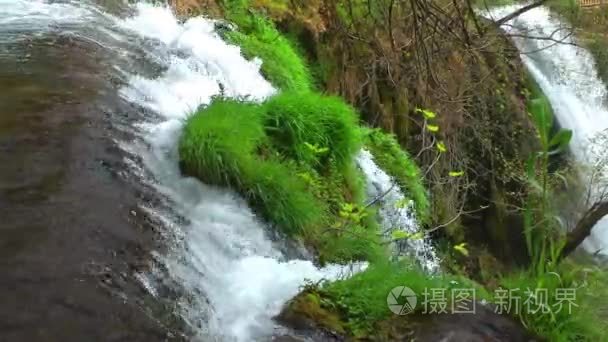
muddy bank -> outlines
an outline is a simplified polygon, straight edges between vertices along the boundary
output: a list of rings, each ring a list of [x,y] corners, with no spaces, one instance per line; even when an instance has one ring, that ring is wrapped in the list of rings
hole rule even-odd
[[[0,197],[0,341],[158,341],[176,338],[167,329],[166,323],[155,318],[164,310],[134,278],[135,272],[143,266],[148,253],[154,246],[154,232],[137,211],[137,205],[146,195],[146,190],[124,176],[123,156],[112,140],[117,131],[116,122],[128,123],[131,109],[117,97],[116,84],[103,62],[104,50],[97,45],[74,38],[51,36],[44,38],[29,38],[17,40],[0,48]]]

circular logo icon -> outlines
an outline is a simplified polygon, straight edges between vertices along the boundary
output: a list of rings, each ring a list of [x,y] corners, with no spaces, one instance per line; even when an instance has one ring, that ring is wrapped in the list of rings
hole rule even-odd
[[[406,315],[413,312],[415,308],[417,303],[417,299],[416,295],[413,290],[408,287],[404,286],[398,286],[391,290],[387,297],[387,303],[388,307],[394,314],[401,315]]]

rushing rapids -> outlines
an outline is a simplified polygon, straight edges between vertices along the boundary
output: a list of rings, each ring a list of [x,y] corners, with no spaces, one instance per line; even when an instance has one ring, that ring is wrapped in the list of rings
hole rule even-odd
[[[166,288],[172,288],[169,300],[175,302],[177,314],[187,323],[193,338],[204,341],[249,341],[267,337],[282,329],[271,320],[307,280],[335,279],[365,268],[364,264],[318,268],[306,257],[306,253],[275,238],[238,195],[230,191],[207,185],[181,174],[178,165],[177,145],[184,120],[193,110],[210,102],[214,96],[245,97],[260,102],[276,91],[260,74],[260,61],[243,59],[238,47],[225,44],[214,30],[215,22],[201,17],[179,22],[169,8],[141,3],[127,7],[120,2],[86,2],[77,1],[53,2],[17,0],[0,0],[0,41],[20,41],[29,42],[51,36],[89,44],[93,53],[79,58],[90,58],[99,69],[90,71],[104,76],[104,84],[114,85],[102,94],[114,91],[124,103],[119,107],[99,100],[109,128],[107,135],[121,151],[122,160],[116,173],[128,182],[138,181],[146,195],[139,200],[137,212],[143,213],[162,239],[160,248],[151,254],[149,269],[136,272],[127,277],[142,284],[153,298],[167,297]],[[391,192],[382,210],[389,224],[405,224],[408,232],[417,228],[409,207],[397,210],[389,209],[404,196],[396,190]],[[371,196],[385,191],[393,182],[363,153],[358,162],[369,178]],[[436,259],[427,241],[414,242],[417,253],[430,270],[436,267]],[[94,84],[80,86],[97,92]],[[4,51],[7,57],[14,52]]]

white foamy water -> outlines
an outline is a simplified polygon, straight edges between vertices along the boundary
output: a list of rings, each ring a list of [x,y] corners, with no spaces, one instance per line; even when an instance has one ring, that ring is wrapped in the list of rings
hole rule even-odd
[[[149,149],[139,152],[156,179],[155,187],[173,202],[172,209],[188,220],[185,225],[164,217],[180,242],[165,255],[158,255],[157,260],[166,266],[170,275],[180,283],[189,295],[181,300],[180,305],[185,318],[195,330],[199,340],[248,341],[269,336],[275,327],[272,317],[279,313],[284,303],[295,295],[306,280],[336,279],[352,272],[349,267],[335,266],[318,269],[309,260],[287,260],[273,245],[266,235],[266,228],[255,216],[240,197],[231,192],[205,185],[194,179],[182,176],[179,171],[177,148],[180,132],[186,116],[199,106],[208,104],[222,89],[225,96],[263,100],[276,91],[259,73],[260,61],[247,61],[241,56],[239,47],[227,45],[214,31],[214,22],[203,18],[192,18],[181,25],[167,8],[138,4],[136,15],[121,22],[120,25],[160,44],[152,54],[167,68],[160,77],[150,79],[132,74],[128,86],[121,90],[124,97],[161,115],[161,122],[152,121],[142,124]],[[148,211],[162,217],[163,212]]]
[[[370,199],[380,198],[379,203],[380,208],[379,213],[381,220],[381,225],[384,230],[387,239],[391,239],[391,234],[395,229],[402,230],[412,235],[418,233],[421,228],[415,216],[414,204],[411,200],[404,207],[403,203],[406,198],[399,185],[387,174],[376,165],[370,152],[366,150],[362,150],[357,157],[357,164],[366,177],[367,183],[367,194]],[[415,257],[422,267],[430,273],[433,273],[439,270],[439,260],[428,237],[424,236],[423,238],[417,238],[409,239],[404,243],[397,243],[395,247],[397,254],[407,253]]]
[[[260,74],[260,60],[248,61],[242,57],[238,47],[225,44],[214,31],[214,22],[203,18],[179,22],[168,8],[144,4],[135,4],[133,15],[127,18],[119,18],[106,13],[92,1],[75,1],[0,0],[0,40],[16,41],[32,39],[50,34],[93,43],[92,54],[108,71],[99,77],[116,85],[122,98],[134,105],[131,109],[111,103],[106,114],[112,124],[117,145],[125,152],[125,164],[132,170],[119,173],[131,181],[133,176],[155,191],[153,198],[142,199],[140,207],[162,238],[163,249],[152,254],[151,272],[138,272],[132,275],[155,298],[175,301],[177,313],[187,322],[195,341],[265,341],[277,330],[282,331],[272,319],[307,281],[334,280],[365,269],[366,263],[345,266],[333,265],[320,269],[308,260],[291,259],[282,253],[286,248],[281,241],[273,242],[268,235],[269,229],[250,209],[242,198],[231,191],[206,185],[179,172],[177,147],[185,119],[197,108],[208,104],[217,95],[261,101],[274,94],[275,90]],[[394,204],[404,196],[396,189],[383,198],[381,213],[385,227],[396,225],[410,232],[417,230],[411,207],[398,209]],[[386,191],[393,181],[375,165],[371,156],[362,152],[358,162],[368,177],[370,197]],[[426,240],[412,242],[412,247],[429,270],[436,268],[435,257]],[[123,140],[123,133],[134,139]],[[114,112],[115,107],[129,112]]]
[[[573,37],[568,37],[568,25],[552,15],[548,8],[541,7],[528,11],[502,27],[507,33],[526,34],[533,37],[551,37],[564,43],[557,43],[550,40],[517,38],[513,39],[520,52],[523,61],[551,103],[557,120],[562,127],[573,130],[574,135],[571,144],[571,149],[576,159],[586,163],[586,151],[589,146],[589,139],[608,128],[608,109],[605,104],[606,96],[606,87],[598,77],[592,55],[584,49],[570,44],[575,42]],[[585,248],[592,252],[602,249],[608,255],[608,220],[604,219],[594,229],[591,236],[584,243]],[[507,6],[490,10],[490,16],[497,19],[516,10],[519,6]]]

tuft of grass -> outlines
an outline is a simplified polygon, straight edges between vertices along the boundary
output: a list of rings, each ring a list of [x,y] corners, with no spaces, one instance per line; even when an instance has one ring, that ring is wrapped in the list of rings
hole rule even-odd
[[[489,297],[486,291],[480,286],[469,280],[455,276],[441,275],[428,275],[413,262],[404,260],[400,262],[381,262],[370,265],[368,269],[349,278],[332,282],[328,282],[316,287],[315,291],[319,294],[325,310],[329,310],[338,313],[344,323],[343,328],[352,336],[363,338],[374,334],[374,330],[380,322],[387,320],[394,315],[387,306],[387,297],[393,288],[400,286],[405,286],[413,290],[417,297],[416,312],[420,313],[423,309],[424,293],[434,289],[446,289],[445,294],[449,301],[451,288],[476,288],[478,299]],[[311,286],[307,289],[310,293]]]
[[[605,324],[606,315],[608,308],[605,286],[607,275],[605,271],[589,268],[582,268],[578,266],[568,265],[561,267],[560,272],[552,272],[537,276],[528,271],[510,274],[501,280],[501,287],[505,289],[517,289],[516,293],[520,296],[518,307],[513,299],[511,307],[518,310],[511,313],[530,331],[551,341],[606,341],[606,335],[608,328]],[[574,305],[569,313],[567,302],[562,302],[562,306],[558,305],[560,301],[556,294],[564,289],[575,289]],[[539,307],[545,307],[544,311]]]
[[[322,262],[346,262],[354,260],[371,260],[382,256],[383,249],[372,209],[364,209],[365,194],[363,177],[354,164],[354,156],[361,143],[360,129],[353,109],[337,98],[327,97],[312,93],[284,92],[260,104],[217,98],[209,106],[200,109],[187,120],[179,146],[182,171],[211,184],[231,187],[246,198],[248,202],[263,218],[272,223],[288,235],[303,238],[307,245],[316,249]]]
[[[236,100],[215,99],[211,105],[198,111],[188,119],[180,143],[179,150],[184,172],[212,184],[228,186],[242,194],[254,208],[258,210],[264,218],[277,225],[287,233],[293,235],[301,234],[305,228],[321,223],[325,215],[325,209],[308,190],[306,183],[294,173],[290,167],[280,162],[271,151],[272,147],[263,127],[264,107],[258,104],[240,102]],[[261,155],[260,151],[267,151],[267,155]]]
[[[325,164],[330,160],[340,166],[344,166],[351,162],[355,153],[359,150],[361,142],[355,110],[338,97],[328,97],[313,93],[303,95],[293,92],[285,92],[270,99],[266,104],[266,128],[270,136],[276,141],[281,153],[289,157],[314,166]]]
[[[179,152],[183,167],[187,173],[194,175],[212,184],[221,184],[236,188],[242,188],[245,184],[244,176],[249,172],[251,157],[258,147],[268,144],[262,124],[263,110],[259,105],[241,102],[234,100],[215,98],[210,106],[201,109],[188,118],[180,141]]]
[[[365,136],[365,146],[372,154],[376,163],[388,174],[393,177],[404,192],[408,196],[414,201],[417,215],[419,220],[426,223],[430,217],[430,204],[427,192],[423,184],[423,177],[418,167],[407,152],[401,148],[394,135],[385,133],[379,129],[367,129]]]
[[[249,9],[248,1],[234,0],[226,4],[227,19],[237,24],[237,30],[223,32],[224,37],[227,41],[240,46],[245,58],[252,58],[256,57],[262,60],[261,72],[272,84],[282,90],[305,92],[312,91],[312,77],[308,66],[302,57],[298,54],[295,46],[277,30],[273,22]]]

